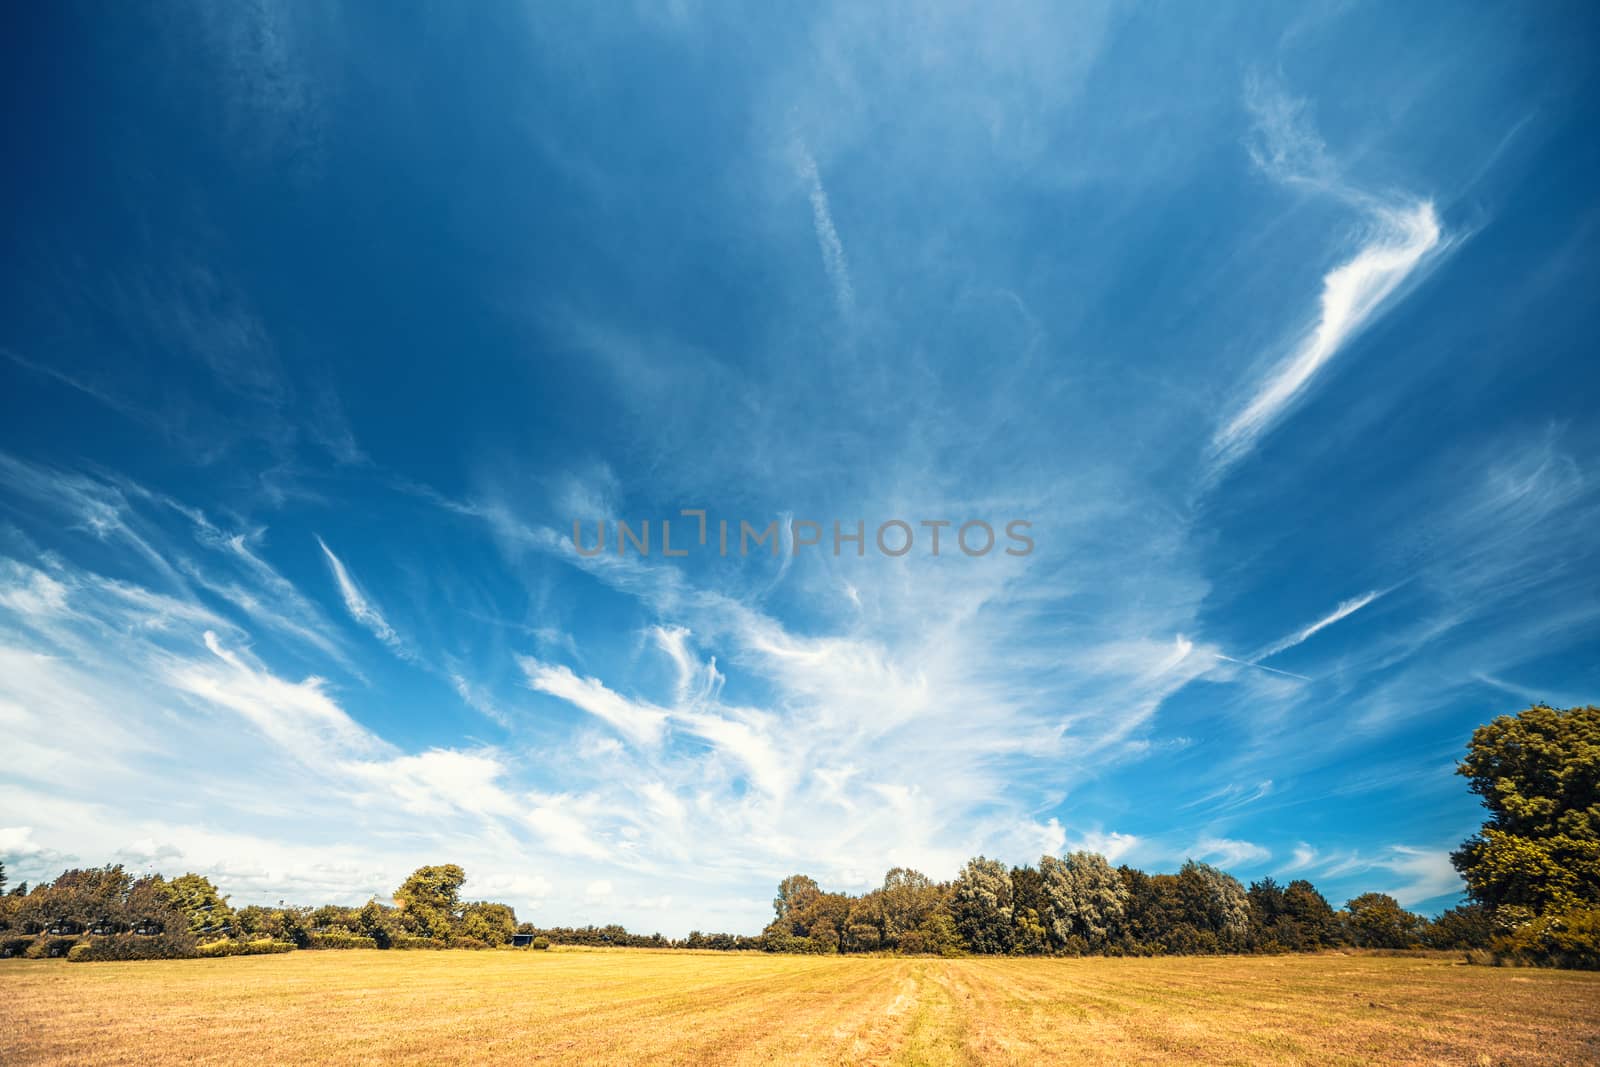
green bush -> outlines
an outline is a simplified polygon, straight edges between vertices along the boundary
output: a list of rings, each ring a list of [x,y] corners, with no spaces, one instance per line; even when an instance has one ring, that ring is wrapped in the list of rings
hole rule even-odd
[[[392,938],[391,949],[443,949],[449,946],[441,939],[406,935],[396,935]]]
[[[764,951],[775,953],[798,954],[822,954],[830,952],[829,948],[807,936],[800,936],[783,933],[763,934],[762,947]]]
[[[1574,909],[1537,918],[1494,940],[1491,947],[1498,964],[1516,964],[1590,970],[1600,970],[1600,908],[1574,908]]]
[[[549,939],[543,936],[539,936],[534,938],[530,944],[531,948],[537,950],[547,950],[551,948],[551,943]]]
[[[204,958],[210,958],[287,953],[296,950],[294,942],[273,940],[269,938],[248,941],[223,940],[200,945],[196,950],[196,954]]]
[[[310,935],[304,948],[311,950],[375,949],[379,946],[376,938],[346,933],[324,933]]]
[[[454,938],[450,943],[450,947],[461,949],[488,950],[492,947],[487,941],[472,937],[463,936]]]

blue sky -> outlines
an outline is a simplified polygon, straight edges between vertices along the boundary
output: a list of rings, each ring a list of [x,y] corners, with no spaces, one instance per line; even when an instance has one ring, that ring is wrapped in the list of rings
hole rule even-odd
[[[1041,4],[818,6],[758,16],[733,5],[283,5],[41,8],[6,38],[0,381],[0,852],[17,878],[106,861],[210,873],[239,901],[362,901],[424,862],[462,862],[472,896],[507,900],[540,923],[621,921],[644,930],[759,929],[777,878],[797,870],[855,892],[902,864],[945,878],[977,852],[1016,862],[1079,846],[1157,871],[1194,856],[1251,877],[1310,877],[1336,901],[1372,888],[1433,912],[1460,890],[1446,854],[1478,824],[1478,807],[1451,769],[1474,725],[1533,702],[1587,703],[1600,687],[1600,462],[1594,16],[1581,5],[1118,6]],[[1037,548],[1027,557],[907,554],[578,558],[572,520],[661,521],[687,508],[746,521],[1028,520]]]

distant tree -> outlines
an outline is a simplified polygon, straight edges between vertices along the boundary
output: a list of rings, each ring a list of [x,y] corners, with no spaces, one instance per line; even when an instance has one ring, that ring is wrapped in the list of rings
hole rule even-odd
[[[1490,908],[1529,915],[1600,905],[1600,738],[1600,708],[1593,706],[1561,710],[1540,704],[1512,716],[1504,716],[1476,729],[1456,773],[1467,777],[1489,814],[1481,830],[1452,855],[1452,861],[1465,880],[1472,898]]]
[[[1038,868],[1028,865],[1012,867],[1011,874],[1013,907],[1019,909],[1030,909],[1042,915],[1046,912],[1048,905],[1044,889],[1044,878]]]
[[[1447,910],[1423,927],[1422,938],[1427,947],[1442,949],[1466,949],[1487,947],[1497,932],[1493,914],[1484,905],[1470,903]]]
[[[906,953],[947,956],[959,955],[963,948],[963,941],[951,912],[946,904],[942,903],[914,929],[903,934],[898,945],[899,951]]]
[[[187,873],[164,883],[164,891],[169,904],[183,914],[192,932],[214,938],[231,933],[236,923],[236,916],[226,899],[206,877],[192,873]]]
[[[135,879],[120,865],[109,865],[101,868],[70,869],[30,896],[28,902],[37,923],[65,922],[82,929],[103,921],[127,922],[127,902]]]
[[[494,945],[508,944],[517,928],[517,920],[513,909],[506,904],[490,902],[473,902],[465,906],[460,924],[460,931],[463,935]]]
[[[1253,928],[1257,939],[1256,947],[1266,951],[1309,951],[1339,943],[1338,917],[1326,900],[1309,881],[1298,879],[1283,887],[1269,876],[1252,884],[1248,892]]]
[[[313,908],[307,916],[307,922],[311,930],[316,933],[353,933],[355,924],[355,910],[346,907],[328,904]]]
[[[448,939],[454,934],[461,912],[460,890],[466,878],[463,868],[454,864],[418,867],[394,892],[400,923],[410,932],[418,936]]]
[[[885,947],[894,947],[908,933],[922,926],[944,898],[944,890],[925,875],[913,869],[897,867],[887,871],[882,888],[882,942]]]
[[[1078,939],[1091,950],[1099,950],[1120,933],[1125,918],[1129,892],[1121,877],[1100,854],[1079,850],[1059,859],[1046,855],[1039,861],[1047,912],[1047,926],[1055,943],[1064,948]]]
[[[1403,909],[1391,895],[1380,893],[1366,893],[1346,902],[1346,920],[1350,941],[1359,947],[1396,949],[1418,947],[1421,943],[1426,921],[1423,917]]]
[[[28,934],[43,933],[55,927],[68,935],[92,933],[93,937],[111,944],[132,936],[129,932],[136,927],[155,930],[142,943],[156,955],[184,956],[194,947],[194,939],[184,915],[172,906],[160,876],[134,877],[118,864],[104,867],[68,870],[52,881],[38,884],[24,897],[7,897],[11,920],[20,932]]]
[[[370,900],[357,911],[355,919],[355,932],[360,935],[372,938],[379,948],[387,949],[391,946],[393,939],[393,923],[388,909],[381,905],[374,898]]]
[[[780,920],[787,919],[791,913],[802,910],[812,903],[821,892],[819,885],[815,880],[806,875],[796,874],[785,878],[780,882],[777,895],[773,902],[776,918]]]
[[[1048,917],[1048,906],[1045,895],[1043,877],[1037,868],[1025,865],[1011,868],[1014,931],[1011,952],[1016,955],[1034,955],[1046,953],[1050,947],[1047,925]]]
[[[1285,919],[1292,931],[1290,947],[1300,951],[1307,951],[1338,944],[1340,939],[1339,925],[1336,913],[1323,895],[1307,880],[1295,879],[1284,888]]]
[[[1153,876],[1127,865],[1121,865],[1117,872],[1127,891],[1123,940],[1123,947],[1128,951],[1140,954],[1154,954],[1164,950],[1168,930],[1171,924],[1171,916],[1163,900],[1162,885],[1155,880],[1159,877],[1171,880],[1173,876]]]
[[[1209,937],[1202,940],[1201,950],[1219,949],[1225,951],[1241,951],[1249,946],[1251,916],[1248,896],[1244,888],[1235,878],[1206,863],[1189,860],[1181,868],[1177,877],[1182,906],[1182,920]]]
[[[950,910],[957,932],[972,951],[980,953],[1005,953],[1010,948],[1013,911],[1010,872],[1003,863],[980,856],[968,861],[953,885]]]
[[[842,951],[849,923],[849,915],[855,901],[845,893],[821,893],[810,902],[799,916],[804,936],[809,938],[817,951],[832,953]]]
[[[1257,947],[1270,951],[1282,948],[1292,948],[1285,937],[1286,917],[1285,891],[1270,875],[1252,883],[1247,893],[1252,915],[1252,924],[1258,935]]]
[[[870,952],[885,946],[884,935],[884,892],[880,887],[851,902],[843,935],[842,950],[849,952]]]

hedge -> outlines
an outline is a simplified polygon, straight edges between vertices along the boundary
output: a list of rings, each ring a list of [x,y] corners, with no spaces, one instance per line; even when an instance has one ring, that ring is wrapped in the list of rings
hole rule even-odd
[[[38,936],[33,938],[11,939],[5,943],[13,955],[19,955],[27,959],[65,958],[80,939],[75,936]]]
[[[198,957],[207,958],[287,953],[295,950],[296,946],[291,942],[268,939],[258,939],[249,941],[222,940],[201,945],[195,950]]]
[[[375,949],[379,947],[375,938],[345,933],[324,933],[310,935],[305,948],[310,950],[367,949]]]
[[[449,947],[442,939],[401,935],[396,935],[392,939],[390,948],[395,949],[443,949]]]
[[[188,958],[195,954],[193,941],[184,930],[181,936],[169,935],[150,936],[133,934],[120,934],[85,938],[72,947],[66,957],[73,962],[95,962],[129,960]]]

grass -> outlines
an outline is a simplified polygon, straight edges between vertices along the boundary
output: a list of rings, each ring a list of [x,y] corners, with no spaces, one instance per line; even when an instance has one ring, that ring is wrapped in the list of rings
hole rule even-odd
[[[1282,957],[1042,960],[801,957],[661,951],[556,951],[546,952],[312,952],[207,960],[72,964],[61,961],[0,961],[0,1063],[528,1063],[740,1063],[1069,1064],[1092,1063],[1468,1064],[1600,1062],[1600,974],[1466,967],[1450,959],[1329,955]]]

